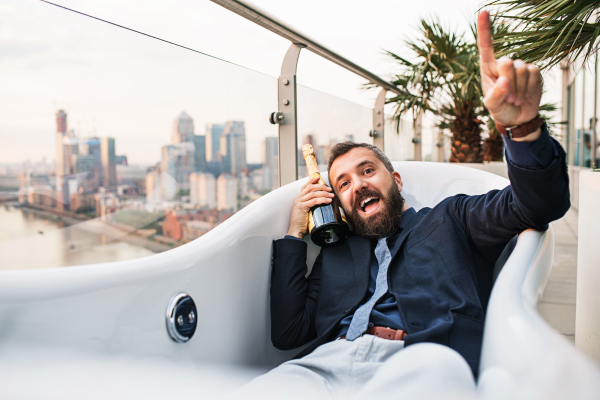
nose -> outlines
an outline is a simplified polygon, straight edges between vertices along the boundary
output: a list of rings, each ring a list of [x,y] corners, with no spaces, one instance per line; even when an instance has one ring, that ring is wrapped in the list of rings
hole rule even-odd
[[[365,180],[361,178],[357,178],[356,182],[355,183],[355,189],[356,193],[360,192],[363,188],[367,189],[368,187],[368,182]]]

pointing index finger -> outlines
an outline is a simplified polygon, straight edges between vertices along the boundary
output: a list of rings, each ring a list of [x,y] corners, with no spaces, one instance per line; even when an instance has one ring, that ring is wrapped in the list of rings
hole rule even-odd
[[[491,25],[489,17],[489,13],[487,11],[483,11],[478,15],[477,32],[477,37],[478,47],[481,59],[482,65],[494,63],[496,62],[492,38]]]

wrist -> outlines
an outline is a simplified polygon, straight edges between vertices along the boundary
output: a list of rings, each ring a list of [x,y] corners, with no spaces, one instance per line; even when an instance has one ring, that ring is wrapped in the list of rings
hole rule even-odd
[[[297,231],[289,230],[288,229],[287,236],[293,236],[300,239],[303,239],[304,234],[302,233],[298,233]]]
[[[541,127],[544,123],[544,119],[537,114],[535,118],[526,122],[522,123],[518,125],[508,126],[496,122],[496,126],[498,130],[501,134],[509,139],[519,141],[532,141],[537,139],[541,133]]]
[[[532,142],[538,140],[541,135],[542,131],[541,127],[536,130],[536,131],[531,133],[526,136],[518,138],[513,137],[512,140],[516,142]]]

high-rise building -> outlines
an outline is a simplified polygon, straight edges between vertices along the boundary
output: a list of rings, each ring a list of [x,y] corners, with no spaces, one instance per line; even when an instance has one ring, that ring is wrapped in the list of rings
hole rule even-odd
[[[172,143],[176,144],[184,142],[190,142],[193,140],[194,132],[194,127],[192,118],[185,112],[181,112],[174,122],[174,126],[172,136]]]
[[[323,145],[321,145],[314,148],[315,152],[315,157],[319,166],[320,170],[325,169],[327,165],[329,153],[327,147]],[[320,167],[324,165],[324,168]]]
[[[207,172],[206,149],[206,137],[203,135],[193,135],[193,141],[195,149],[194,151],[195,167],[196,172]]]
[[[66,175],[74,174],[74,167],[72,164],[72,156],[78,154],[79,141],[75,138],[70,136],[63,136],[63,141],[64,163],[64,170]]]
[[[263,171],[262,174],[262,190],[271,190],[279,186],[279,174],[278,137],[266,137],[263,143],[262,150]]]
[[[264,139],[264,144],[262,150],[262,156],[263,166],[274,168],[278,168],[278,137],[268,137]]]
[[[206,173],[192,173],[190,176],[190,203],[211,209],[217,209],[217,190],[216,181],[213,175]]]
[[[115,142],[114,138],[102,138],[101,140],[100,149],[103,180],[102,184],[106,187],[115,188],[117,184],[116,175],[116,163],[115,146]]]
[[[64,140],[67,134],[67,115],[63,110],[59,110],[56,114],[56,123],[57,127],[56,134],[56,144],[57,148],[56,167],[55,178],[56,176],[56,194],[57,208],[64,210],[66,205],[68,205],[69,198],[68,187],[66,176],[69,174],[66,170],[66,159],[68,156],[65,151]]]
[[[94,138],[83,139],[79,141],[78,156],[88,156],[95,161],[94,162],[93,168],[87,176],[84,185],[89,188],[89,191],[96,192],[98,188],[104,184],[103,175],[104,177],[101,155],[101,142],[99,138],[93,137]],[[82,170],[81,172],[86,172]]]
[[[190,174],[189,183],[190,181],[190,195],[189,193],[190,203],[193,205],[198,204],[198,173],[194,172]]]
[[[147,172],[146,177],[146,201],[149,203],[154,202],[158,202],[161,200],[160,181],[159,176],[156,170]]]
[[[206,162],[219,162],[220,160],[219,154],[220,150],[220,138],[222,133],[225,128],[225,125],[217,124],[207,124],[206,127],[205,139],[206,151]]]
[[[217,180],[217,206],[218,210],[231,210],[235,213],[238,209],[237,204],[237,196],[238,184],[237,180],[234,176],[227,174],[221,174]]]
[[[164,146],[162,150],[161,173],[170,175],[181,189],[189,189],[189,178],[191,173],[196,171],[195,163],[196,155],[194,127],[192,118],[183,111],[175,121],[172,137],[173,144]],[[166,178],[169,182],[169,187],[165,186],[161,189],[169,191],[173,189],[171,180]],[[168,182],[164,182],[166,186]]]
[[[247,168],[246,157],[246,142],[244,122],[242,121],[227,121],[224,129],[221,135],[220,142],[221,168],[222,172],[233,174],[234,176],[238,176],[242,170]]]
[[[177,183],[180,188],[185,189],[189,188],[189,177],[192,172],[194,172],[194,146],[193,142],[184,142],[176,144],[163,146],[162,151],[161,172],[170,175]]]
[[[96,164],[95,156],[91,155],[72,154],[71,158],[72,170],[73,174],[82,176],[79,189],[86,193],[95,193],[98,187],[95,168]]]

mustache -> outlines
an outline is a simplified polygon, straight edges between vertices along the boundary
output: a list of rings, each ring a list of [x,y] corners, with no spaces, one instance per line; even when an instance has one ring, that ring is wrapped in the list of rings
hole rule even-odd
[[[380,199],[381,202],[384,198],[383,194],[379,191],[375,189],[369,189],[363,188],[356,196],[353,203],[353,208],[356,209],[365,198],[372,197],[376,197]]]

